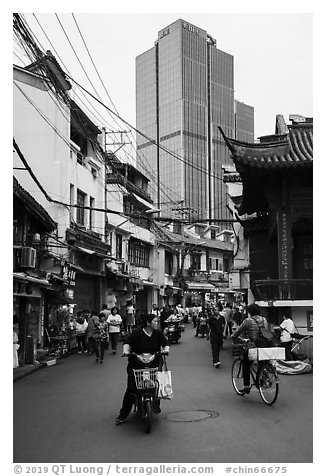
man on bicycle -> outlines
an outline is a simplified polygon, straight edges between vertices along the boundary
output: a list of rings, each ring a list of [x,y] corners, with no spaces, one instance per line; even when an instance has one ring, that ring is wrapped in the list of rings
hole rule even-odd
[[[244,388],[240,390],[243,394],[249,394],[250,390],[250,369],[252,362],[248,357],[248,349],[250,348],[257,347],[257,340],[259,333],[259,328],[262,327],[267,328],[268,324],[266,318],[260,315],[261,309],[257,304],[253,303],[248,306],[247,310],[249,317],[246,318],[232,336],[232,340],[236,342],[240,335],[242,339],[246,339],[248,343],[247,348],[244,353],[243,360],[243,380]]]

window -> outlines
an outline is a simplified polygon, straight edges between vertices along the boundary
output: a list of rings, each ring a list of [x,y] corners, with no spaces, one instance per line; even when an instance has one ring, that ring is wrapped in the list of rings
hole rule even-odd
[[[174,222],[173,225],[173,233],[177,234],[181,234],[182,232],[181,225],[182,224],[178,222]]]
[[[77,191],[77,206],[78,204],[76,220],[78,225],[85,226],[85,208],[79,208],[81,207],[85,207],[86,195],[86,194],[81,191],[78,188]]]
[[[150,247],[144,243],[143,242],[130,239],[129,241],[128,258],[131,264],[138,266],[147,267],[149,267],[149,259]]]
[[[165,274],[172,275],[173,269],[173,254],[167,251],[165,251]]]
[[[75,189],[74,185],[70,184],[70,205],[74,205],[75,201],[75,197],[74,196],[75,194],[74,187]],[[71,207],[70,210],[70,220],[71,222],[74,221],[75,217],[75,211],[73,207]]]
[[[230,259],[227,258],[223,258],[223,265],[224,269],[222,269],[226,272],[228,272],[230,269]]]
[[[122,235],[118,234],[116,234],[116,257],[117,259],[121,259],[122,257]]]
[[[92,230],[94,226],[94,211],[93,209],[95,205],[95,199],[92,197],[90,197],[90,202],[89,219],[89,226],[90,230]]]
[[[216,239],[216,230],[211,230],[211,239],[214,240]]]
[[[191,263],[190,267],[195,270],[200,270],[201,268],[201,255],[198,253],[192,253],[190,256],[190,263]]]

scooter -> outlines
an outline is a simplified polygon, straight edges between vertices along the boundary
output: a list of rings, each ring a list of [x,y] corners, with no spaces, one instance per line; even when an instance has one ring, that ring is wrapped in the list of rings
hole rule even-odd
[[[201,337],[204,337],[206,333],[207,335],[208,329],[207,322],[206,318],[202,317],[200,319],[199,329],[198,333],[201,334]]]
[[[181,332],[180,327],[178,323],[170,323],[167,328],[166,332],[166,336],[168,340],[169,344],[178,343],[181,338]]]
[[[147,434],[151,432],[153,416],[159,405],[158,392],[158,386],[157,377],[158,367],[152,368],[149,366],[154,360],[157,355],[165,355],[164,352],[159,352],[154,354],[145,353],[141,354],[132,353],[123,355],[122,357],[133,356],[142,367],[139,369],[133,369],[136,390],[134,396],[135,398],[134,403],[135,411],[140,418],[145,422],[145,430]]]

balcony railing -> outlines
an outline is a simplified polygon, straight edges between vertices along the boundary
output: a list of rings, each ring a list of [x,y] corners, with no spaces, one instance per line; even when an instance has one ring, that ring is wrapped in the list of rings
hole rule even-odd
[[[309,279],[274,280],[269,279],[267,280],[258,280],[253,282],[251,286],[251,290],[256,300],[261,301],[288,300],[313,300],[313,280]]]

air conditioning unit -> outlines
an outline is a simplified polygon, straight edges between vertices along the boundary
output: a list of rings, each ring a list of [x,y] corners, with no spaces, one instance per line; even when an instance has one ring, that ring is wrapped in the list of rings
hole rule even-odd
[[[20,267],[25,268],[35,268],[36,262],[36,249],[29,247],[23,247],[21,248],[20,257]]]

